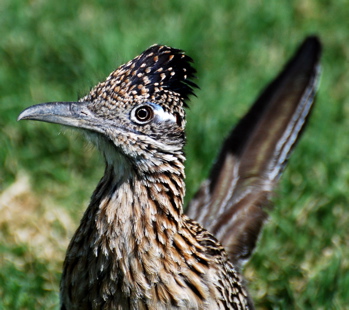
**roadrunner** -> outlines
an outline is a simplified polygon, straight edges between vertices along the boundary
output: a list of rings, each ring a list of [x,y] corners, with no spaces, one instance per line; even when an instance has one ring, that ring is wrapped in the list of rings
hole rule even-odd
[[[313,104],[318,73],[321,47],[317,37],[308,37],[281,73],[265,90],[227,138],[209,176],[187,208],[187,216],[182,209],[185,190],[184,175],[185,113],[186,101],[197,85],[192,81],[195,74],[191,59],[180,50],[161,45],[154,45],[135,58],[111,73],[105,81],[100,83],[78,102],[52,102],[32,106],[22,112],[18,118],[49,122],[80,128],[102,153],[106,164],[105,173],[92,196],[91,201],[67,250],[61,283],[61,309],[254,309],[240,272],[241,264],[250,257],[267,214],[265,210],[273,189],[306,122]]]

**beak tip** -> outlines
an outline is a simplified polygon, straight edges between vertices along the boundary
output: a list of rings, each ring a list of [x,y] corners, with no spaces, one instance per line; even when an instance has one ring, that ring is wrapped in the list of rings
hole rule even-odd
[[[23,119],[22,114],[22,113],[17,117],[17,121],[19,121]]]
[[[17,116],[17,121],[23,120],[27,119],[28,114],[27,112],[28,108],[24,110],[19,114],[18,118]]]

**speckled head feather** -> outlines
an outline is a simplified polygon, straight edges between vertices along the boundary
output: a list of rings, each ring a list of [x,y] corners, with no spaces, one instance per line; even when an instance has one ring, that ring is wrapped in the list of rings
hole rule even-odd
[[[173,113],[178,113],[184,117],[184,107],[187,107],[186,101],[190,95],[194,94],[193,89],[198,86],[190,80],[195,78],[195,70],[191,64],[194,61],[181,50],[162,45],[153,45],[141,54],[112,72],[105,81],[100,83],[86,96],[79,101],[93,102],[91,109],[97,112],[99,108],[106,107],[112,110],[120,106],[149,101],[156,103],[162,106],[164,110]]]

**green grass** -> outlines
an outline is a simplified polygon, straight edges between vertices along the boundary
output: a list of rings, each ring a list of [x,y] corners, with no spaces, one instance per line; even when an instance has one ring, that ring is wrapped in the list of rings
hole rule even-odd
[[[128,1],[39,1],[2,0],[0,7],[0,123],[1,127],[0,146],[0,309],[37,309],[58,308],[58,292],[60,272],[65,249],[94,188],[103,172],[103,162],[95,150],[77,133],[54,125],[30,122],[16,122],[17,115],[27,106],[41,102],[75,100],[110,72],[154,43],[162,43],[183,49],[195,60],[200,89],[191,101],[188,113],[187,177],[188,197],[191,197],[205,176],[225,135],[248,108],[259,92],[278,71],[306,35],[317,33],[324,43],[323,72],[317,103],[308,127],[289,163],[274,200],[275,206],[253,258],[244,270],[258,309],[345,309],[349,302],[349,212],[348,208],[349,166],[349,77],[348,70],[349,48],[349,1],[256,1]]]

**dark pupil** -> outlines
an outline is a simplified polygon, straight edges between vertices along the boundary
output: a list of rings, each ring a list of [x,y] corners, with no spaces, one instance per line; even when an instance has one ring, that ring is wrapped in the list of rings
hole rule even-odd
[[[142,108],[138,110],[137,113],[137,117],[141,120],[145,120],[149,117],[149,113],[148,109],[144,108]]]

